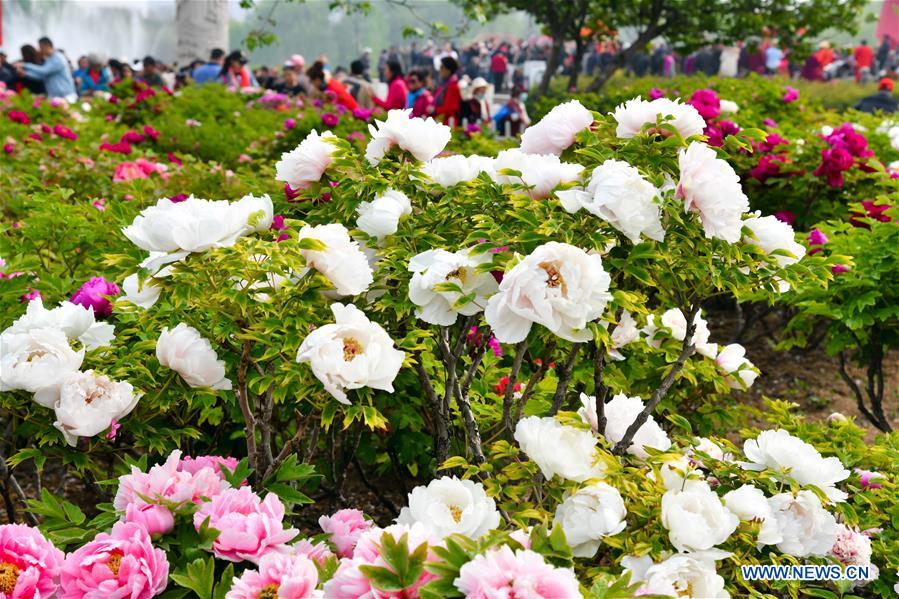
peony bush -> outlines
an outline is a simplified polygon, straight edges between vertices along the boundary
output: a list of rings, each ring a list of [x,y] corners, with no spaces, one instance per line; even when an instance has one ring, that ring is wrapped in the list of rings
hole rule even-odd
[[[855,125],[839,126],[802,144],[785,143],[756,119],[764,110],[707,89],[684,98],[632,97],[603,112],[575,100],[558,104],[512,148],[394,110],[385,115],[343,114],[327,101],[306,107],[269,93],[248,95],[206,89],[175,95],[137,87],[79,107],[4,94],[5,131],[17,134],[0,163],[0,177],[17,191],[4,207],[0,405],[7,430],[6,463],[36,525],[0,524],[0,593],[13,597],[118,595],[136,597],[525,597],[891,595],[899,568],[894,434],[874,437],[841,414],[824,423],[805,420],[787,402],[768,400],[763,410],[738,404],[733,392],[753,386],[760,375],[743,346],[712,332],[708,319],[719,301],[755,302],[794,309],[787,343],[801,343],[820,318],[830,319],[828,347],[848,353],[850,339],[861,335],[860,360],[893,342],[890,261],[875,258],[897,229],[890,208],[861,204],[854,225],[833,220],[805,236],[772,209],[773,190],[792,185],[788,199],[810,194],[799,182],[814,178],[821,189],[892,189],[893,181]],[[868,580],[747,581],[739,566],[760,564],[866,566]],[[368,486],[387,473],[413,483],[402,503],[370,515],[347,501],[348,480],[358,476]],[[792,178],[774,169],[800,159],[793,146],[813,146],[818,166]],[[94,504],[42,484],[60,472],[78,478]],[[801,100],[768,90],[771,104],[791,115]],[[37,489],[30,496],[20,484],[34,469]],[[767,155],[766,178],[746,181]],[[792,221],[799,227],[818,213],[810,209]],[[870,367],[876,396],[881,360]],[[320,510],[323,497],[345,509]],[[465,151],[490,145],[490,156]]]

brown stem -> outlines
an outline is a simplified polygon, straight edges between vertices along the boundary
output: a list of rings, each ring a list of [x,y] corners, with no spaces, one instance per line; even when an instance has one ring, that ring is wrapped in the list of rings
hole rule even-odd
[[[512,422],[513,429],[522,416],[523,409],[527,401],[533,393],[538,383],[542,380],[546,373],[552,360],[551,355],[555,348],[555,341],[554,339],[549,342],[544,350],[545,356],[537,371],[532,374],[518,402],[514,422]]]
[[[353,456],[353,461],[363,485],[375,494],[381,504],[388,509],[394,517],[398,516],[400,511],[396,504],[376,487],[367,477],[361,464],[357,457]]]
[[[422,362],[422,357],[420,353],[416,356],[415,368],[421,385],[432,407],[434,419],[434,440],[436,461],[438,469],[448,458],[450,450],[450,442],[449,423],[442,408],[442,403],[435,390],[432,382]]]
[[[284,461],[293,453],[295,448],[299,445],[305,431],[305,426],[298,423],[296,432],[284,445],[278,455],[271,460],[269,465],[266,470],[263,480],[268,478],[275,473]]]
[[[321,429],[320,425],[317,421],[313,426],[312,433],[309,438],[308,444],[306,446],[302,458],[302,463],[305,464],[311,462],[317,451],[319,437]]]
[[[249,341],[244,341],[241,354],[238,372],[238,382],[237,393],[239,405],[246,425],[245,432],[245,436],[249,461],[252,468],[256,470],[257,474],[261,474],[259,468],[257,448],[255,434],[255,418],[249,404],[247,385],[247,373],[250,357],[251,345]]]
[[[655,390],[644,408],[627,430],[621,440],[614,447],[612,452],[616,455],[623,455],[630,446],[635,435],[647,420],[672,386],[677,376],[684,366],[687,360],[695,351],[692,339],[696,329],[695,318],[699,310],[699,303],[694,303],[691,308],[687,317],[687,327],[680,354],[659,386]]]
[[[478,424],[473,414],[469,397],[469,392],[471,384],[478,368],[481,363],[488,348],[486,341],[478,349],[461,384],[461,388],[457,389],[456,397],[466,428],[469,447],[476,463],[480,464],[486,461],[482,448],[481,438]]]
[[[603,433],[606,425],[605,406],[605,402],[610,389],[603,384],[602,377],[605,366],[605,359],[606,353],[601,345],[594,343],[594,395],[596,402],[596,414],[598,426],[598,432]]]
[[[575,360],[581,344],[579,343],[574,343],[566,358],[564,363],[558,371],[558,376],[556,388],[553,398],[549,416],[555,416],[561,408],[564,401],[569,383],[573,374]]]
[[[522,365],[523,359],[528,347],[527,340],[523,340],[516,345],[515,353],[512,366],[503,399],[503,425],[510,435],[514,433],[512,421],[512,410],[514,403],[514,389],[517,383],[518,376]]]

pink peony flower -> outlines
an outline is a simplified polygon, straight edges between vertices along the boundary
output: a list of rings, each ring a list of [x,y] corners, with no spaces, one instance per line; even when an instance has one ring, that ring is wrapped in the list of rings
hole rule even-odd
[[[126,513],[129,505],[160,505],[164,503],[177,505],[191,503],[198,504],[219,494],[231,486],[211,467],[201,468],[194,472],[181,470],[181,451],[173,451],[165,463],[151,467],[148,472],[143,472],[133,465],[130,474],[119,477],[119,486],[113,504],[117,511]]]
[[[850,271],[850,269],[847,265],[839,264],[834,264],[831,269],[832,274],[837,275],[845,273]]]
[[[29,134],[28,133],[27,139],[30,139],[34,141],[41,142],[43,141],[43,137],[38,133],[34,132]]]
[[[4,144],[3,149],[4,153],[8,154],[12,154],[14,152],[15,148],[14,144],[10,142],[8,142]]]
[[[882,488],[882,485],[875,481],[884,479],[883,475],[877,472],[858,468],[853,469],[859,477],[861,486],[865,489],[870,489],[870,490]]]
[[[374,109],[367,109],[359,107],[353,109],[352,114],[353,117],[359,120],[365,121],[369,121],[373,115]]]
[[[291,553],[296,554],[303,555],[311,560],[319,566],[324,566],[325,561],[335,556],[327,544],[323,540],[317,543],[313,543],[309,540],[303,539],[295,543],[289,547]]]
[[[862,566],[871,564],[871,559],[872,551],[870,538],[863,533],[852,529],[842,523],[837,525],[836,539],[833,546],[830,551],[830,555],[835,558],[844,565],[857,565]]]
[[[720,103],[720,99],[718,95],[714,90],[706,88],[695,91],[688,102],[688,104],[692,105],[707,122],[718,117],[721,111]]]
[[[12,110],[7,113],[7,117],[12,121],[20,124],[27,125],[31,123],[29,116],[25,112],[14,110]]]
[[[779,211],[775,211],[773,215],[776,219],[780,221],[788,224],[792,226],[796,220],[796,215],[792,211],[788,210],[781,210]]]
[[[148,179],[153,173],[157,173],[165,179],[167,176],[167,166],[152,162],[143,158],[139,158],[133,162],[125,162],[121,163],[117,166],[113,176],[113,182],[118,183],[138,179]]]
[[[810,245],[822,246],[828,243],[829,239],[820,229],[814,227],[807,237],[807,243]],[[812,248],[808,253],[811,255],[822,251],[821,248]]]
[[[150,536],[155,538],[168,533],[174,528],[174,516],[170,510],[160,505],[130,503],[126,508],[124,522],[131,522],[142,526]]]
[[[204,456],[192,457],[188,456],[181,459],[178,467],[178,471],[185,472],[195,475],[199,474],[204,468],[211,468],[218,476],[224,480],[224,476],[222,472],[222,467],[226,468],[229,472],[234,472],[237,468],[239,464],[239,460],[233,457],[226,457],[220,456],[208,455]]]
[[[35,528],[20,524],[0,524],[0,599],[36,599],[53,597],[57,589],[60,571],[66,556],[49,541]]]
[[[31,288],[27,292],[20,297],[20,301],[24,303],[30,302],[31,300],[41,298],[42,296],[39,290]]]
[[[123,141],[119,141],[118,143],[112,144],[105,142],[100,145],[100,151],[106,151],[114,153],[118,153],[128,155],[132,153],[132,149],[131,145],[127,142]]]
[[[244,153],[241,153],[238,158],[238,162],[243,163],[251,162],[252,158],[248,155]]]
[[[119,522],[114,525],[110,534],[100,533],[90,542],[68,555],[61,570],[59,599],[84,599],[90,597],[145,599],[161,594],[167,588],[169,567],[164,550],[153,547],[150,537],[143,527],[135,523]]]
[[[170,162],[180,167],[183,163],[174,153],[170,152],[169,151],[166,156],[169,161]]]
[[[349,133],[346,137],[348,141],[363,141],[366,139],[366,135],[360,131],[354,131]]]
[[[339,123],[339,116],[336,114],[328,112],[330,113],[323,113],[321,116],[322,123],[327,126],[332,127],[336,127]]]
[[[129,130],[122,135],[119,141],[123,143],[134,144],[138,144],[143,142],[146,138],[145,136],[133,130]]]
[[[342,561],[331,579],[323,587],[324,596],[333,599],[389,598],[397,598],[407,596],[397,593],[387,593],[374,590],[369,580],[359,567],[371,564],[361,559],[348,559]]]
[[[784,103],[790,103],[794,102],[799,99],[799,90],[791,86],[786,86],[784,89],[784,93],[782,99]]]
[[[772,128],[777,128],[777,122],[770,118],[765,118],[763,122],[765,126]]]
[[[342,509],[330,516],[320,516],[319,524],[323,531],[330,535],[330,540],[336,549],[338,556],[352,558],[356,544],[363,533],[367,531],[373,526],[372,522],[365,519],[363,514],[360,510],[352,509]]]
[[[71,140],[77,140],[78,136],[71,129],[60,124],[56,124],[53,129],[53,133],[59,137]]]
[[[782,164],[787,160],[783,157],[775,154],[768,154],[761,156],[758,164],[749,171],[749,176],[757,180],[762,183],[766,182],[770,178],[776,177],[783,174],[780,169]]]
[[[102,277],[93,277],[83,284],[70,298],[71,303],[80,305],[86,308],[91,308],[97,317],[108,317],[112,312],[112,303],[109,298],[117,295],[121,292],[118,286],[114,282],[108,281]]]
[[[869,200],[865,200],[861,202],[865,214],[854,211],[851,214],[850,223],[855,227],[870,229],[870,224],[859,219],[865,217],[880,222],[891,222],[891,217],[885,213],[892,207],[890,204],[877,204],[873,201]]]
[[[297,536],[298,529],[284,529],[283,524],[285,509],[279,498],[274,494],[268,494],[263,501],[248,487],[237,489],[228,489],[217,495],[209,502],[202,505],[194,515],[194,524],[198,529],[208,518],[208,526],[222,532],[213,543],[213,552],[217,558],[235,562],[247,560],[257,563],[266,554],[272,552],[285,552],[287,543]]]
[[[649,90],[648,94],[649,100],[654,100],[659,99],[665,97],[665,93],[661,88],[654,87]]]
[[[235,579],[233,585],[227,594],[225,599],[255,599],[273,597],[280,597],[286,599],[304,599],[313,597],[318,581],[318,572],[314,563],[303,555],[270,553],[260,558],[258,570],[246,570],[241,577]]]
[[[112,419],[109,431],[106,436],[106,440],[114,441],[117,436],[118,431],[122,426],[117,419]]]
[[[580,597],[577,578],[572,570],[555,567],[547,563],[541,555],[529,550],[519,550],[514,552],[509,546],[503,546],[476,557],[461,568],[459,575],[453,585],[469,599],[491,599],[495,597],[513,597],[523,599],[551,599]]]
[[[160,136],[160,132],[154,128],[149,125],[145,125],[143,128],[144,135],[148,137],[154,141],[158,140]]]
[[[291,130],[295,128],[297,124],[297,123],[296,119],[292,118],[287,118],[286,120],[285,118],[283,125],[285,130]]]

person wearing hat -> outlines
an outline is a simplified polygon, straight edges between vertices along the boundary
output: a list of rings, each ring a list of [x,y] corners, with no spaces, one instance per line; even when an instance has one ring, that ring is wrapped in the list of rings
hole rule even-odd
[[[229,54],[226,58],[219,74],[219,78],[229,87],[242,88],[254,87],[256,84],[249,70],[246,65],[248,61],[245,54],[240,50],[236,50]]]
[[[462,102],[461,107],[461,117],[464,123],[471,125],[490,121],[491,117],[489,103],[486,96],[489,85],[487,81],[482,77],[477,77],[471,81],[468,87],[470,91],[470,97]]]
[[[196,83],[201,84],[218,81],[224,61],[225,55],[224,49],[216,48],[211,51],[209,61],[193,70],[191,76]]]
[[[880,79],[878,90],[875,94],[864,98],[858,102],[854,109],[862,112],[871,113],[881,112],[884,113],[895,113],[899,108],[899,102],[893,97],[894,81],[887,77]]]

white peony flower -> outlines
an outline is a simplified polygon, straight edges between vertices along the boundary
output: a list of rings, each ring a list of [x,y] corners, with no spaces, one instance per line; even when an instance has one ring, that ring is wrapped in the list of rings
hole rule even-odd
[[[428,323],[445,326],[453,325],[459,315],[470,316],[482,311],[487,302],[487,297],[496,292],[498,285],[489,271],[478,271],[479,267],[492,261],[491,255],[483,252],[478,254],[472,253],[472,248],[451,252],[442,249],[428,250],[413,257],[409,263],[409,270],[414,273],[409,284],[409,298],[417,307],[416,316]],[[465,296],[473,296],[472,300],[460,305],[456,305]],[[458,285],[460,291],[444,289],[440,286]]]
[[[746,469],[760,471],[769,468],[788,475],[801,485],[814,485],[823,491],[831,501],[842,502],[848,497],[847,493],[836,488],[837,483],[847,478],[850,474],[837,457],[823,458],[819,452],[811,445],[781,429],[764,431],[755,439],[746,440],[743,449],[744,453],[751,463],[742,465]]]
[[[716,493],[711,490],[706,483],[691,484],[683,490],[669,490],[662,496],[661,515],[661,522],[669,532],[669,540],[680,551],[701,551],[708,550],[726,541],[738,526],[739,518],[725,507]]]
[[[561,184],[577,181],[583,170],[583,165],[562,162],[557,156],[551,154],[545,155],[526,154],[519,149],[509,149],[499,153],[494,162],[495,173],[492,174],[494,181],[501,184],[524,184],[530,188],[526,193],[533,199],[543,199],[550,196],[554,188]],[[505,169],[519,171],[520,175],[503,174],[499,171]]]
[[[482,483],[445,476],[439,479],[432,480],[428,485],[415,487],[408,495],[408,507],[404,507],[396,520],[397,524],[413,526],[417,522],[423,524],[435,537],[444,538],[452,534],[461,534],[475,540],[500,525],[500,515],[493,500],[486,495]]]
[[[773,216],[754,216],[743,221],[742,225],[750,229],[755,237],[744,236],[742,242],[759,246],[764,252],[769,253],[779,250],[790,252],[792,256],[779,254],[774,257],[781,269],[796,263],[805,256],[806,250],[805,246],[796,242],[793,229],[789,224],[779,220]]]
[[[671,125],[685,138],[697,135],[702,135],[706,125],[705,121],[693,106],[664,98],[648,101],[638,98],[634,98],[618,106],[612,114],[618,124],[615,134],[620,138],[631,138],[641,133],[644,124],[655,124],[661,116],[663,121]],[[673,117],[670,121],[665,117]]]
[[[64,332],[57,328],[31,328],[23,332],[4,332],[0,337],[0,391],[15,390],[25,390],[33,393],[49,387],[54,388],[71,373],[80,369],[85,353],[83,348],[76,353],[71,347],[69,340]],[[46,407],[52,407],[52,404],[42,403]],[[40,398],[35,397],[35,401],[41,404]]]
[[[546,154],[561,155],[563,151],[574,143],[577,133],[589,127],[594,121],[593,114],[588,110],[577,100],[572,100],[556,106],[537,123],[527,128],[521,136],[521,151],[527,154],[546,155]]]
[[[271,225],[273,217],[273,206],[269,196],[256,197],[248,195],[238,201],[234,202],[199,199],[192,196],[181,202],[173,202],[166,198],[160,199],[157,204],[144,209],[129,226],[122,229],[123,234],[137,246],[147,251],[170,253],[182,251],[187,252],[202,252],[212,248],[232,246],[241,237],[251,233],[267,230]]]
[[[638,170],[626,162],[610,159],[594,169],[585,190],[572,189],[558,192],[557,195],[564,209],[572,214],[582,208],[594,215],[605,220],[635,243],[639,242],[642,235],[658,241],[663,241],[665,232],[661,223],[661,209],[657,202],[659,190],[641,176]]]
[[[373,271],[364,252],[360,248],[358,243],[351,239],[346,228],[341,223],[311,226],[307,225],[301,228],[298,235],[298,240],[309,239],[318,241],[327,246],[321,250],[301,249],[308,266],[320,272],[333,284],[339,295],[357,295],[367,290],[374,280]]]
[[[763,491],[751,484],[747,484],[725,494],[723,498],[726,507],[744,521],[761,520],[761,527],[758,534],[757,543],[759,549],[764,545],[775,545],[783,541],[783,536],[779,528],[778,523],[770,504]]]
[[[177,372],[191,388],[208,387],[221,390],[230,390],[233,384],[225,375],[225,362],[219,359],[210,342],[201,336],[198,330],[182,322],[172,329],[164,328],[157,341],[156,354],[160,364]]]
[[[600,464],[595,463],[595,438],[590,432],[562,424],[550,417],[543,418],[532,416],[520,420],[515,428],[514,438],[528,458],[537,464],[547,481],[557,474],[563,479],[579,482],[592,478],[602,478],[604,467]]]
[[[618,394],[605,405],[606,426],[603,434],[611,444],[616,444],[623,439],[627,430],[644,408],[644,403],[640,397],[629,397],[624,394]],[[671,446],[671,441],[651,415],[641,427],[633,437],[633,441],[627,451],[632,454],[643,459],[647,458],[648,454],[644,448],[648,447],[662,451],[668,450]]]
[[[583,342],[592,338],[592,333],[585,328],[587,324],[601,316],[611,298],[609,291],[610,277],[603,268],[601,257],[568,244],[550,242],[538,247],[506,273],[497,293],[491,297],[486,306],[485,317],[499,342],[516,343],[525,339],[534,323],[542,325],[558,336],[573,342]]]
[[[431,160],[441,152],[451,139],[451,128],[432,119],[411,118],[411,109],[388,111],[386,120],[376,120],[374,124],[369,125],[371,139],[367,146],[365,155],[370,164],[377,165],[391,147],[395,145],[413,155],[415,159],[423,162]]]
[[[693,454],[698,451],[708,455],[714,459],[721,461],[733,462],[733,457],[731,453],[726,453],[719,444],[706,437],[700,437],[689,450],[691,457],[701,467],[705,467],[699,457]]]
[[[823,508],[819,499],[812,491],[802,490],[795,497],[790,493],[781,493],[770,498],[769,503],[773,511],[783,538],[776,546],[782,552],[796,557],[825,556],[834,545],[837,535],[837,524],[834,516]]]
[[[41,298],[37,298],[30,301],[26,308],[26,312],[3,331],[3,334],[22,333],[37,329],[50,328],[59,329],[71,340],[77,340],[96,324],[95,315],[91,308],[65,301],[61,302],[59,306],[49,310],[44,307]]]
[[[720,102],[720,111],[722,115],[727,114],[733,114],[739,112],[739,107],[737,103],[733,101],[729,100],[722,99]]]
[[[692,142],[686,150],[681,150],[679,154],[680,179],[677,188],[677,197],[684,200],[685,210],[697,212],[707,238],[716,238],[735,243],[741,238],[742,214],[749,210],[749,201],[742,189],[739,178],[729,163],[719,158],[714,150],[700,142]]]
[[[597,400],[595,396],[589,396],[581,392],[580,399],[582,407],[578,409],[577,413],[581,420],[581,421],[590,426],[593,433],[598,435],[598,417]]]
[[[151,277],[146,278],[141,283],[138,273],[133,273],[125,278],[122,284],[122,289],[124,293],[123,300],[142,308],[146,309],[152,307],[158,300],[161,294],[161,289],[155,284],[155,280]]]
[[[637,558],[630,556],[623,558],[621,563],[632,574],[631,582],[643,582],[638,593],[646,594],[681,597],[692,597],[706,599],[728,599],[730,595],[725,588],[725,581],[716,571],[714,560],[699,553],[676,554],[657,564],[653,564],[648,556]]]
[[[371,236],[380,239],[396,233],[401,217],[410,215],[412,211],[411,201],[403,192],[392,189],[388,189],[385,193],[377,197],[371,202],[362,202],[357,207],[358,217],[356,225],[359,229]]]
[[[52,405],[56,415],[55,427],[61,431],[69,445],[75,447],[78,437],[92,437],[109,428],[113,420],[118,420],[129,414],[139,401],[141,394],[135,394],[132,386],[126,382],[117,382],[104,375],[95,375],[92,370],[82,372],[73,372],[63,379],[58,387],[46,394],[45,399],[51,399],[50,394],[54,396]]]
[[[114,338],[114,325],[103,322],[96,322],[84,333],[77,338],[83,345],[85,349],[89,351],[97,348],[111,345]]]
[[[461,182],[474,180],[482,173],[487,173],[493,178],[495,174],[493,158],[476,155],[467,156],[461,155],[453,155],[445,157],[436,158],[424,163],[421,170],[435,183],[443,187],[450,187]]]
[[[608,353],[613,360],[620,361],[626,359],[620,350],[624,347],[636,341],[640,338],[641,330],[637,327],[637,323],[629,311],[622,311],[618,322],[611,334],[611,347]],[[603,326],[609,326],[608,322],[604,321]]]
[[[853,529],[840,522],[837,526],[835,543],[828,554],[844,565],[850,565],[867,566],[871,565],[872,552],[871,539],[867,534]]]
[[[755,367],[745,356],[745,348],[739,344],[735,343],[726,346],[722,348],[715,359],[717,365],[727,376],[728,383],[731,388],[738,389],[751,387],[759,374],[758,370]]]
[[[567,496],[555,509],[554,524],[561,525],[567,541],[572,548],[574,557],[592,557],[597,553],[602,537],[615,535],[624,530],[626,525],[625,518],[627,512],[622,497],[617,489],[601,481],[582,488],[573,494]]]
[[[303,340],[296,358],[298,363],[309,363],[315,376],[321,381],[327,391],[341,403],[349,404],[345,390],[366,387],[393,392],[392,383],[403,364],[404,352],[394,348],[393,341],[381,326],[369,320],[362,311],[350,304],[335,303],[330,306],[336,322],[316,328]]]
[[[334,155],[338,148],[333,142],[338,139],[331,131],[326,131],[320,135],[313,129],[307,136],[294,150],[282,154],[281,158],[276,164],[276,180],[287,183],[294,190],[304,189],[321,180],[322,176],[331,163]]]
[[[710,333],[707,322],[698,311],[694,318],[695,328],[691,343],[699,354],[713,359],[717,354],[717,344],[709,343]],[[669,330],[671,338],[681,342],[686,338],[687,324],[686,317],[680,309],[673,308],[666,311],[661,317],[661,326]],[[656,316],[651,314],[647,318],[647,324],[642,330],[648,344],[657,349],[661,347],[662,337],[657,338],[656,333],[661,327],[655,323]]]
[[[659,468],[659,473],[665,490],[685,490],[694,485],[705,485],[704,474],[694,466],[694,462],[687,456],[682,454],[673,455],[667,454],[661,457]],[[647,473],[648,478],[655,480],[655,471]]]

